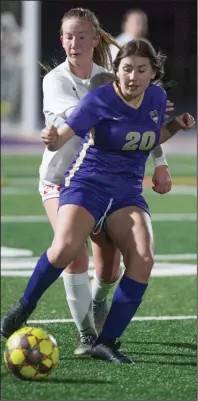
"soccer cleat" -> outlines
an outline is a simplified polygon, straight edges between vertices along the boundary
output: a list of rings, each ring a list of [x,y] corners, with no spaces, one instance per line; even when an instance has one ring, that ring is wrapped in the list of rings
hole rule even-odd
[[[75,349],[74,354],[77,355],[82,355],[91,354],[91,351],[92,347],[96,340],[96,335],[92,334],[86,334],[88,335],[83,335],[80,339],[80,341],[78,347]]]
[[[95,358],[107,361],[113,363],[132,363],[134,362],[120,352],[118,351],[118,347],[115,341],[116,340],[110,340],[100,339],[102,340],[97,340],[93,346],[92,347],[91,354],[93,358]]]
[[[30,308],[24,301],[23,299],[20,299],[5,315],[1,320],[1,335],[2,335],[6,338],[8,338],[16,331],[21,327],[23,323],[25,323],[32,312],[33,312],[34,308]]]
[[[100,334],[102,330],[106,319],[108,314],[107,305],[107,300],[105,296],[105,299],[102,301],[94,301],[93,299],[93,314],[95,327],[98,334],[98,335]]]

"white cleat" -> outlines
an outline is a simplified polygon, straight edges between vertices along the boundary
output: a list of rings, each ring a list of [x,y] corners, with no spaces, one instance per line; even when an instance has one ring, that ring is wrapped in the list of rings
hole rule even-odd
[[[75,349],[74,354],[79,356],[84,355],[91,354],[91,350],[93,345],[95,342],[97,338],[97,336],[96,335],[88,334],[81,337],[80,340],[78,347]]]

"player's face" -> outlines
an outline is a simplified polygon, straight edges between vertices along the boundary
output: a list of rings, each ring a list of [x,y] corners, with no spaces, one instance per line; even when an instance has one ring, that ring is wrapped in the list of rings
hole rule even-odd
[[[63,33],[61,39],[62,45],[65,51],[70,62],[74,65],[80,65],[88,62],[92,62],[94,47],[97,47],[99,40],[99,36],[95,34],[91,22],[84,19],[80,19],[73,17],[74,18],[67,19],[63,22],[62,29]]]
[[[151,66],[150,61],[147,57],[132,56],[126,57],[121,60],[118,70],[117,75],[119,82],[120,88],[124,97],[128,100],[132,99],[141,95],[149,84],[151,80],[155,78],[155,73]]]
[[[144,29],[144,23],[142,15],[141,15],[138,13],[132,13],[128,18],[125,25],[125,31],[129,33],[134,38],[136,38],[141,37]]]

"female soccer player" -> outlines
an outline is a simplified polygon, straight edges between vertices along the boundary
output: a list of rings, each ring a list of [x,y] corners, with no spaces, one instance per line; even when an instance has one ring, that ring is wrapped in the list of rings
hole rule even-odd
[[[76,9],[71,9],[63,18],[61,26],[61,40],[67,55],[67,61],[50,72],[44,79],[43,87],[44,91],[44,111],[47,123],[53,122],[56,126],[60,125],[89,90],[103,83],[109,76],[103,68],[93,62],[107,66],[108,54],[105,43],[113,43],[113,39],[102,31],[94,14],[90,10]],[[68,267],[63,277],[69,305],[72,315],[80,333],[81,341],[76,353],[83,353],[89,348],[94,339],[95,330],[92,316],[91,295],[87,270],[88,262],[87,248],[84,246],[76,259]],[[45,151],[40,171],[40,191],[43,198],[45,209],[53,228],[55,227],[59,195],[59,187],[64,181],[64,172],[72,160],[78,149],[81,139],[75,136],[56,153]],[[101,316],[97,311],[104,311],[105,297],[118,275],[119,257],[115,247],[102,231],[96,236],[92,236],[93,255],[96,268],[96,276],[92,285],[95,316],[101,324]],[[45,291],[60,275],[60,271],[56,270],[48,274],[42,271],[31,279],[26,289],[23,299],[1,321],[1,331],[3,335],[7,336],[20,327],[35,307],[37,302]],[[155,183],[154,187],[157,192],[164,193],[170,191],[171,183],[165,160],[159,146],[157,151],[153,152],[155,158],[156,167],[153,179]],[[46,278],[38,286],[40,275]],[[31,301],[28,297],[31,292]]]
[[[102,86],[86,96],[72,114],[58,130],[53,127],[43,130],[42,138],[49,149],[54,150],[59,148],[75,134],[84,139],[78,155],[65,175],[65,183],[61,188],[59,207],[54,239],[51,245],[38,262],[41,266],[48,265],[50,269],[62,268],[65,260],[69,263],[76,255],[91,232],[97,232],[104,226],[112,240],[116,244],[123,255],[126,270],[115,292],[111,308],[101,333],[92,349],[92,355],[97,357],[115,362],[131,362],[115,348],[115,339],[120,337],[139,307],[147,287],[154,259],[152,230],[148,207],[142,195],[142,183],[144,175],[145,164],[150,152],[157,144],[165,142],[181,129],[187,130],[193,127],[195,122],[193,117],[186,113],[163,125],[166,97],[164,90],[151,83],[154,78],[161,78],[162,70],[162,60],[149,43],[143,39],[131,41],[120,50],[114,63],[116,78],[115,83]]]

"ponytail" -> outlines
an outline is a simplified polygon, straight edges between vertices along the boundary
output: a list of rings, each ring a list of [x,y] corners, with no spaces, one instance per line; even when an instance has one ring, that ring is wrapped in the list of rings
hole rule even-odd
[[[116,46],[119,50],[121,47],[118,43],[115,38],[114,38],[108,33],[101,28],[100,27],[98,33],[100,36],[100,40],[98,46],[94,49],[93,60],[96,64],[101,66],[108,70],[108,71],[112,71],[113,61],[112,62],[112,57],[109,45],[111,44],[115,46]]]

